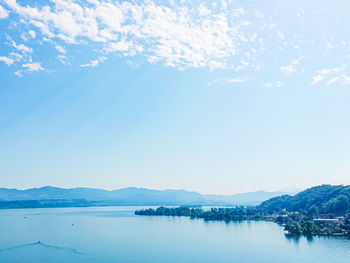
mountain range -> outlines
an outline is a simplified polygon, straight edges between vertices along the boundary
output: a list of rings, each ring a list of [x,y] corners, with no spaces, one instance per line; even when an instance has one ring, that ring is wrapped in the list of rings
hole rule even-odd
[[[88,188],[81,187],[68,189],[49,186],[38,188],[32,188],[24,190],[0,188],[0,201],[5,202],[13,201],[44,200],[83,200],[88,203],[102,205],[256,205],[268,199],[286,194],[295,194],[288,192],[272,192],[260,191],[229,195],[209,195],[183,190],[156,190],[132,187],[115,190],[108,190]]]

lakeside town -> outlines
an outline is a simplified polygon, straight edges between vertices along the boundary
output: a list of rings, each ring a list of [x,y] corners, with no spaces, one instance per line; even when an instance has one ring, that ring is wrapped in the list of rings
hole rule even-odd
[[[246,207],[224,208],[212,208],[208,210],[198,207],[181,206],[179,207],[159,207],[155,209],[152,208],[134,211],[136,215],[145,216],[180,216],[189,217],[192,219],[203,219],[207,221],[226,221],[224,222],[249,220],[260,221],[269,221],[274,222],[284,227],[287,236],[298,236],[302,235],[307,236],[342,236],[350,238],[350,213],[343,216],[337,216],[331,213],[325,214],[320,214],[314,218],[306,214],[303,214],[299,212],[288,212],[285,210],[278,212],[263,211],[257,207]]]

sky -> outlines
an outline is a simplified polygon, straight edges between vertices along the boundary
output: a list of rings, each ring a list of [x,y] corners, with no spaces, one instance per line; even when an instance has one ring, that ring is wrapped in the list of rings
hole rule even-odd
[[[0,186],[21,189],[51,185],[61,187],[86,187],[117,189],[131,186],[158,189],[183,189],[213,194],[229,194],[260,190],[274,191],[294,187],[301,189],[320,184],[350,184],[350,67],[350,32],[349,1],[252,0],[248,1],[147,0],[143,1],[73,0],[30,1],[0,0]]]

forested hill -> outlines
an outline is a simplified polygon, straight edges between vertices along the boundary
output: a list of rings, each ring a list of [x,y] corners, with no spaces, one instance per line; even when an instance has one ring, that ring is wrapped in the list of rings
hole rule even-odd
[[[293,196],[288,195],[284,195],[279,197],[275,197],[263,202],[260,206],[260,208],[266,211],[278,211],[285,209],[288,211],[297,211],[305,213],[312,215],[319,214],[332,213],[340,215],[350,212],[350,185],[346,186],[340,185],[335,186],[329,185],[322,185],[320,186],[312,187]]]

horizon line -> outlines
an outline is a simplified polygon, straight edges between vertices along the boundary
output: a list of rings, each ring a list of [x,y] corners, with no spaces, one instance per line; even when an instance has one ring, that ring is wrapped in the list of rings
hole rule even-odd
[[[293,186],[289,187],[285,187],[285,189],[290,188],[292,189],[295,188],[295,190],[285,190],[281,189],[270,191],[265,190],[261,189],[259,190],[242,192],[226,194],[212,193],[202,193],[194,190],[190,190],[182,188],[167,188],[161,189],[153,188],[149,188],[133,186],[125,187],[114,189],[99,188],[93,187],[82,186],[68,187],[64,187],[49,185],[42,185],[44,186],[29,187],[25,188],[19,187],[20,188],[12,187],[0,187],[0,189],[6,189],[13,190],[24,191],[32,189],[36,189],[49,188],[49,187],[54,188],[69,190],[74,189],[88,189],[108,191],[108,192],[121,190],[126,189],[134,188],[135,189],[140,189],[158,191],[184,191],[193,193],[197,193],[203,195],[209,195],[226,196],[242,194],[253,193],[259,192],[274,193],[279,192],[289,194],[297,192],[300,192],[310,187],[295,187]],[[320,184],[323,185],[333,185],[331,184]],[[315,185],[313,186],[309,186],[312,187],[317,186],[319,185]]]

